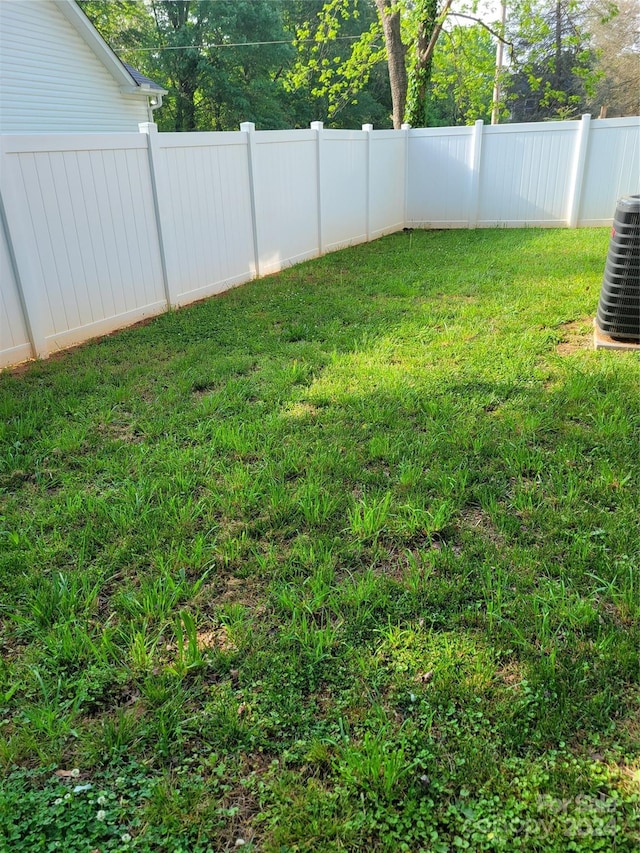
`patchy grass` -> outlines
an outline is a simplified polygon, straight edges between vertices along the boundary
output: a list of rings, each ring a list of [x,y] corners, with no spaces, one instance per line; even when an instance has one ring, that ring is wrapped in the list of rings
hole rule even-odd
[[[640,582],[639,573],[640,361],[634,354],[592,350],[589,344],[608,238],[600,231],[471,231],[401,234],[313,261],[0,379],[0,571],[2,664],[0,670],[0,847],[9,851],[225,851],[239,846],[259,851],[632,851],[638,845]]]

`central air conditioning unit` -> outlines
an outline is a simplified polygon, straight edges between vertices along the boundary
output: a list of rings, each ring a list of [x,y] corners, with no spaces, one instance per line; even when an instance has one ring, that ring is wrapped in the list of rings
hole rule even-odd
[[[595,323],[596,335],[596,345],[607,346],[602,341],[604,335],[613,342],[640,346],[640,194],[621,197],[617,203],[604,275]]]

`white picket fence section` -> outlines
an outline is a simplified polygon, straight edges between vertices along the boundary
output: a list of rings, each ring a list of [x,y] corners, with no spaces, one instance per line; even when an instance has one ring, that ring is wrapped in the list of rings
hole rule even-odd
[[[375,131],[367,124],[359,131],[326,130],[317,122],[309,130],[257,132],[249,122],[233,133],[159,134],[154,125],[141,125],[141,134],[7,135],[0,138],[0,368],[53,352],[309,258],[410,226],[445,228],[489,226],[565,226],[609,224],[619,196],[640,191],[640,118],[590,121],[588,116],[581,121],[501,126]]]

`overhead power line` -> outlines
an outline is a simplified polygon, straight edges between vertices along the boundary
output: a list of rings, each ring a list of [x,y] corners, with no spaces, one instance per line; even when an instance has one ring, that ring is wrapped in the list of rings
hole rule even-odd
[[[146,47],[117,46],[113,48],[116,51],[160,52],[165,51],[196,50],[254,46],[275,45],[279,45],[283,44],[292,45],[304,43],[312,43],[316,41],[315,39],[301,39],[299,40],[287,40],[265,41],[233,43],[225,43],[194,45],[172,46]],[[351,36],[339,36],[331,40],[358,40],[363,34]]]

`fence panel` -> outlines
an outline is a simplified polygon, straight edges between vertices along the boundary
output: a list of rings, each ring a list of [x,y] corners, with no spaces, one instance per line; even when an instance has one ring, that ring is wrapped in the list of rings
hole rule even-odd
[[[4,228],[0,218],[0,281],[2,285],[0,289],[0,368],[18,363],[31,357],[32,351],[24,316]]]
[[[226,133],[157,134],[159,158],[156,168],[162,174],[166,195],[159,201],[164,222],[163,235],[167,273],[178,304],[185,304],[250,279],[255,275],[249,176],[245,135],[239,132]]]
[[[472,157],[473,127],[457,128],[440,128],[412,130],[409,134],[409,180],[407,190],[407,216],[408,224],[420,227],[464,227],[468,225],[472,183]]]
[[[253,168],[260,274],[269,274],[295,263],[318,255],[320,250],[318,240],[318,216],[317,145],[316,133],[312,130],[253,132],[255,161]]]
[[[549,226],[565,224],[579,122],[561,122],[497,126],[484,128],[480,174],[478,226]]]
[[[16,191],[12,193],[13,210],[7,212],[10,224],[13,217],[21,226],[12,230],[14,242],[18,233],[19,245],[14,247],[18,260],[21,253],[31,254],[31,289],[41,294],[43,305],[41,323],[49,352],[107,332],[164,309],[163,278],[145,138],[134,134],[110,135],[39,137],[13,137],[6,150],[4,167],[11,169]]]
[[[141,125],[141,134],[7,135],[0,138],[0,168],[3,220],[0,242],[0,365],[7,365],[100,335],[166,309],[168,304],[183,304],[315,255],[372,238],[409,224],[430,227],[601,225],[610,223],[618,196],[640,191],[640,119],[636,118],[489,127],[436,128],[405,131],[327,131],[317,122],[309,130],[256,132],[250,123],[237,133],[158,134],[154,124]]]
[[[367,237],[367,182],[368,178],[367,161],[367,131],[356,131],[327,130],[322,132],[322,167],[321,182],[323,221],[322,225],[324,247],[328,251],[365,241]]]
[[[636,117],[616,119],[608,119],[592,122],[585,167],[584,186],[578,224],[585,226],[599,226],[609,224],[614,214],[617,200],[623,195],[640,193],[640,119]]]
[[[395,131],[371,131],[369,203],[370,207],[370,237],[374,238],[403,228],[405,215],[405,168],[406,142],[404,134],[399,134]]]

